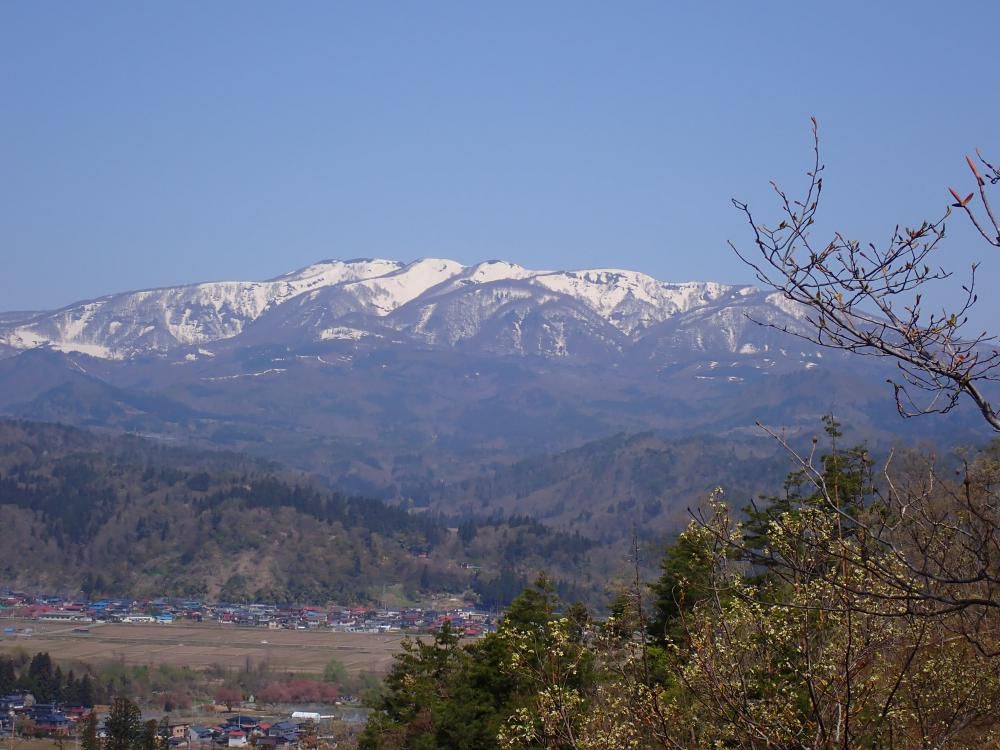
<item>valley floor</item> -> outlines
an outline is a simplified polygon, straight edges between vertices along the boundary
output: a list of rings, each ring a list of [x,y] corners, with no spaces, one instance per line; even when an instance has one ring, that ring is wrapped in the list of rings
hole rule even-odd
[[[201,669],[217,665],[227,669],[243,669],[250,663],[254,665],[267,664],[271,670],[320,675],[332,657],[343,663],[349,673],[385,673],[404,636],[397,634],[348,633],[325,631],[268,630],[213,623],[178,623],[170,625],[142,624],[87,624],[88,632],[77,632],[65,623],[50,623],[31,620],[15,621],[19,627],[29,627],[34,631],[29,635],[1,635],[0,654],[48,652],[53,660],[60,662],[78,661],[93,664],[112,661],[153,666],[163,664]]]

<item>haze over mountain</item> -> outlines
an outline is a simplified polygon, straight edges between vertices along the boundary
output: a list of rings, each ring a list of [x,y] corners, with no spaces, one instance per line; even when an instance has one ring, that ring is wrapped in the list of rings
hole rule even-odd
[[[625,270],[534,271],[499,260],[467,266],[446,259],[424,259],[405,264],[389,260],[323,261],[266,281],[227,281],[113,294],[50,311],[0,313],[0,413],[85,427],[131,431],[174,442],[243,450],[323,474],[343,490],[432,504],[452,483],[483,476],[524,458],[567,450],[614,435],[656,430],[663,437],[760,435],[757,420],[791,431],[816,431],[821,414],[833,412],[860,436],[889,439],[903,429],[971,434],[961,421],[903,422],[894,413],[883,367],[813,348],[778,329],[803,326],[802,314],[775,293],[711,282],[668,283]]]

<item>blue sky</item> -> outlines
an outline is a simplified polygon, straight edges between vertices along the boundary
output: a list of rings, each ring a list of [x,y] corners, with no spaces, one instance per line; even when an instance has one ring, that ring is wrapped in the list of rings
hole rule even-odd
[[[947,202],[947,186],[970,184],[962,156],[977,146],[1000,159],[1000,58],[997,54],[998,3],[724,3],[718,2],[546,3],[50,3],[0,3],[0,310],[47,308],[112,291],[223,278],[266,278],[323,258],[444,256],[467,262],[502,257],[534,268],[625,267],[668,279],[751,280],[725,244],[749,238],[729,199],[740,196],[766,216],[772,204],[767,180],[795,186],[810,162],[809,116],[820,119],[827,167],[825,225],[861,239],[883,240],[895,225],[936,216]],[[1000,281],[1000,258],[972,239],[956,217],[946,260],[957,267],[984,260],[984,290]],[[982,320],[996,317],[1000,304],[986,299]]]

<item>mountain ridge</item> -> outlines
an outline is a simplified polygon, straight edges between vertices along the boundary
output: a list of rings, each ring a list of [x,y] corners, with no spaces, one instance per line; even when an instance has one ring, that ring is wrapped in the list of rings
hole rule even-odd
[[[795,326],[797,312],[751,286],[703,282],[664,282],[637,271],[608,268],[561,271],[529,269],[507,261],[493,260],[467,265],[443,258],[423,258],[407,263],[375,258],[357,258],[349,260],[326,260],[262,281],[217,281],[110,294],[47,311],[0,313],[0,345],[10,353],[43,346],[109,360],[164,355],[176,350],[226,344],[239,340],[276,342],[289,335],[308,341],[385,335],[386,330],[416,343],[454,346],[476,341],[489,350],[483,335],[488,330],[498,352],[563,357],[585,353],[597,341],[597,349],[630,347],[656,326],[705,309],[719,309],[752,301],[770,317],[778,316]],[[530,331],[526,344],[523,336],[525,321]]]
[[[410,263],[372,259],[323,261],[263,282],[222,282],[108,296],[55,311],[0,315],[0,414],[103,430],[135,432],[169,442],[244,451],[325,475],[346,491],[394,500],[433,495],[437,488],[534,455],[568,450],[614,434],[653,431],[669,438],[759,433],[759,422],[790,435],[813,431],[822,414],[834,414],[861,438],[890,440],[900,434],[980,440],[975,425],[957,413],[947,420],[901,422],[885,379],[893,374],[885,362],[812,347],[780,329],[806,330],[797,310],[772,291],[708,282],[669,284],[638,273],[605,269],[582,271],[534,271],[500,260],[466,266],[439,258]]]

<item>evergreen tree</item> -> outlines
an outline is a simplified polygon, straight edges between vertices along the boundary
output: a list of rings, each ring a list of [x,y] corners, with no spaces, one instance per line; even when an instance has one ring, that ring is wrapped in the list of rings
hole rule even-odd
[[[526,589],[512,601],[504,617],[504,627],[522,629],[539,628],[545,625],[552,619],[558,603],[553,582],[541,573],[532,586]]]
[[[710,594],[712,590],[712,560],[705,555],[704,547],[684,532],[668,549],[660,565],[661,576],[651,587],[655,597],[653,615],[649,625],[649,633],[658,643],[664,643],[669,639],[675,642],[682,638],[681,616]]]
[[[142,724],[138,740],[135,750],[161,750],[162,745],[159,733],[159,724],[156,720],[152,719]]]
[[[51,700],[54,702],[60,702],[64,700],[63,692],[64,686],[64,680],[61,668],[62,667],[56,666],[52,674],[50,685],[50,690]]]
[[[17,677],[14,667],[13,660],[8,657],[0,657],[0,695],[5,695],[13,691],[15,688]]]
[[[74,704],[79,703],[79,685],[74,672],[71,668],[65,678],[65,682],[61,692],[61,700],[67,703]]]
[[[85,674],[79,683],[77,701],[82,705],[89,708],[93,707],[95,700],[95,694],[93,682],[89,675]]]
[[[467,545],[473,541],[477,534],[478,528],[475,522],[471,520],[464,522],[458,527],[458,533],[463,545]]]
[[[91,711],[86,720],[81,735],[81,750],[101,750],[99,739],[97,735],[97,716],[95,712]]]
[[[143,741],[144,727],[142,723],[140,708],[126,698],[120,697],[115,699],[108,717],[105,722],[107,737],[104,744],[104,750],[132,750]],[[155,737],[155,722],[154,724],[154,739]]]
[[[39,652],[30,661],[26,677],[22,682],[24,687],[30,690],[38,702],[48,703],[54,700],[56,691],[52,662],[49,654]]]
[[[160,720],[157,729],[157,735],[163,747],[166,747],[171,735],[170,728],[170,717],[166,713]]]
[[[744,525],[744,546],[751,554],[753,564],[765,569],[772,567],[770,537],[772,523],[779,522],[784,514],[796,514],[806,507],[822,507],[840,512],[844,536],[849,537],[853,531],[851,519],[872,502],[875,494],[872,472],[873,462],[865,445],[858,445],[843,451],[838,442],[843,436],[840,423],[831,415],[823,416],[824,432],[830,448],[821,458],[815,475],[801,468],[788,474],[785,480],[782,495],[761,498],[761,502],[743,508],[747,519]]]
[[[385,691],[378,697],[359,746],[363,750],[491,750],[497,747],[497,735],[502,725],[514,709],[522,684],[506,667],[510,659],[509,644],[495,633],[466,647],[460,646],[458,636],[447,623],[437,634],[433,643],[409,642],[384,682]]]

